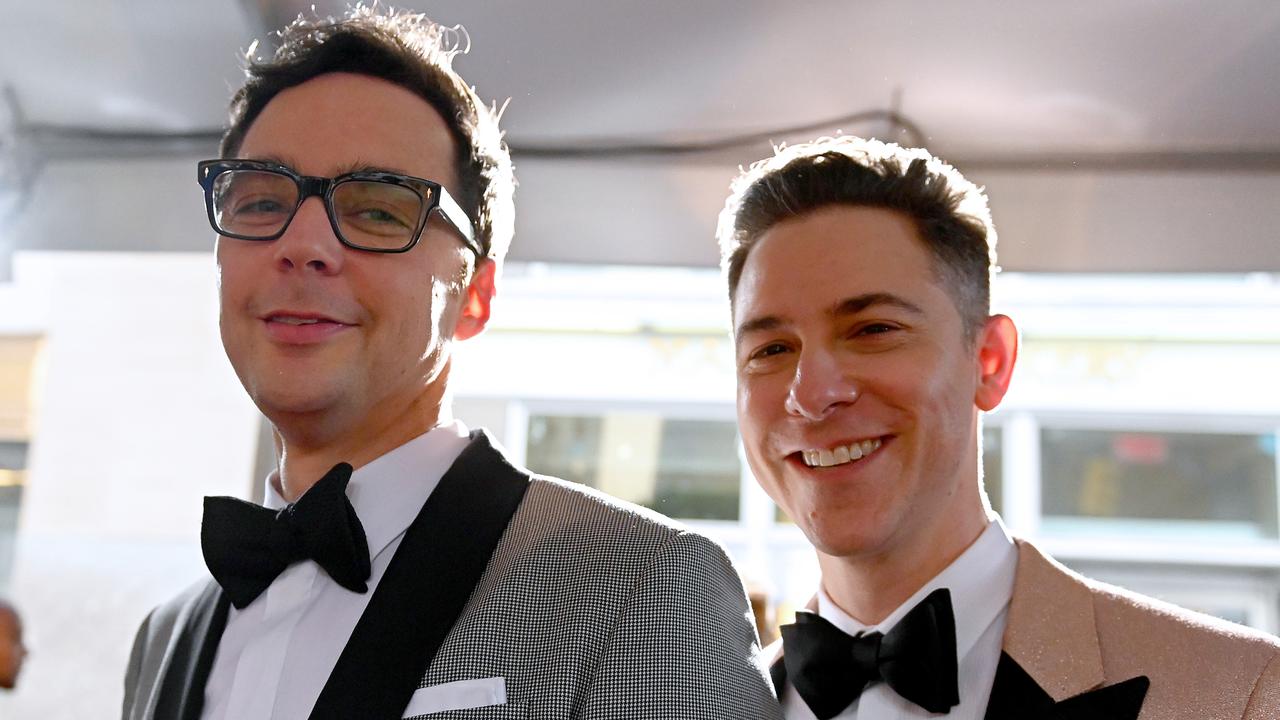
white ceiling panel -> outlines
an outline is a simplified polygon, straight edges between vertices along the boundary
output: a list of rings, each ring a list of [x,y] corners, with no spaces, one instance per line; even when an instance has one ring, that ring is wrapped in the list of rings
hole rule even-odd
[[[1073,3],[917,0],[676,1],[625,2],[442,0],[404,3],[445,23],[466,26],[473,49],[456,64],[485,99],[510,102],[503,122],[513,147],[605,141],[687,142],[806,124],[859,111],[897,109],[926,133],[927,146],[976,176],[991,175],[1006,196],[991,200],[1018,236],[1012,269],[1199,269],[1206,260],[1196,240],[1208,228],[1230,226],[1226,252],[1212,269],[1280,269],[1265,191],[1280,173],[1280,4],[1270,0],[1123,0]],[[296,0],[46,0],[1,0],[0,77],[20,112],[9,150],[26,139],[47,162],[158,155],[193,157],[211,153],[231,89],[240,82],[240,50],[312,3]],[[709,233],[734,168],[769,152],[767,140],[737,150],[693,157],[615,158],[579,161],[518,157],[518,259],[669,264],[715,262]],[[1125,251],[1106,257],[1077,230],[1123,214],[1129,192],[1142,212],[1158,212],[1159,191],[1135,172],[1174,173],[1192,164],[1206,190],[1198,195],[1179,182],[1179,212],[1149,222],[1139,215],[1120,225]],[[770,139],[794,141],[837,131],[895,137],[878,121],[827,127],[795,137],[774,133]],[[1083,216],[1057,234],[1035,228],[1034,218],[1065,215]],[[1239,188],[1253,188],[1230,223],[1216,225]],[[1168,237],[1168,217],[1187,217],[1185,238]],[[1019,173],[1035,174],[1037,193],[1017,193]],[[1112,175],[1073,177],[1075,162]],[[48,246],[46,238],[21,237],[9,246]],[[1078,193],[1088,183],[1110,189],[1106,195]],[[320,12],[335,12],[344,3],[316,2]],[[5,172],[3,126],[0,122],[0,176]],[[1048,238],[1070,245],[1036,246]],[[173,247],[156,237],[155,249]]]

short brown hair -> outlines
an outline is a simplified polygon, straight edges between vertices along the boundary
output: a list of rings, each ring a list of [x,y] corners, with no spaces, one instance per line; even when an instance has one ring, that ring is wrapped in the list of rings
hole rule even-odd
[[[306,18],[302,16],[279,32],[280,45],[270,58],[256,59],[252,47],[246,59],[247,82],[232,96],[229,126],[221,142],[221,156],[230,158],[238,151],[247,131],[271,99],[283,91],[326,73],[341,72],[361,74],[392,82],[420,96],[439,113],[453,137],[456,150],[454,164],[459,186],[456,199],[474,223],[477,239],[485,255],[499,262],[505,255],[513,233],[514,181],[510,156],[498,125],[499,113],[482,102],[477,95],[452,68],[453,56],[468,49],[469,38],[461,27],[446,28],[430,20],[424,15],[358,5],[341,18]]]
[[[990,282],[995,266],[996,235],[984,192],[954,169],[926,151],[844,135],[779,149],[773,157],[754,163],[734,180],[730,195],[721,214],[717,234],[731,303],[748,254],[761,235],[778,223],[832,205],[871,206],[902,212],[914,222],[919,236],[933,258],[935,270],[952,297],[964,323],[966,338],[973,339],[990,314]]]

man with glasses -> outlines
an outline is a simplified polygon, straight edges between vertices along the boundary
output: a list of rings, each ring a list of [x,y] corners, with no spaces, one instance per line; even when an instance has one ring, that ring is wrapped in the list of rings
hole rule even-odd
[[[248,82],[235,96],[220,159],[199,163],[198,176],[217,241],[223,343],[239,379],[273,426],[279,465],[267,483],[265,508],[229,498],[206,498],[201,547],[213,578],[150,614],[139,632],[126,677],[124,718],[235,720],[314,718],[773,718],[778,712],[766,678],[753,663],[756,640],[741,582],[720,547],[645,510],[513,466],[484,430],[470,432],[450,415],[448,392],[453,343],[480,334],[488,320],[496,273],[512,234],[512,170],[494,115],[449,67],[457,37],[420,16],[360,8],[340,20],[300,20],[285,30],[273,59],[250,63]]]
[[[929,152],[845,136],[790,147],[752,166],[737,179],[720,220],[719,235],[732,312],[738,383],[738,413],[745,454],[756,479],[812,543],[822,574],[816,594],[766,654],[788,720],[907,720],[944,717],[959,720],[1271,720],[1280,717],[1280,640],[1084,578],[1055,563],[1031,543],[1009,536],[984,496],[979,469],[980,413],[998,407],[1008,388],[1017,354],[1017,332],[1010,317],[990,313],[990,279],[995,267],[995,232],[984,193]]]

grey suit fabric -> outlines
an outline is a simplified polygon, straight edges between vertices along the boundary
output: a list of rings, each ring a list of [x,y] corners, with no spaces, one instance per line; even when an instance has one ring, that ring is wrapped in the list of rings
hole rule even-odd
[[[506,678],[506,705],[422,714],[423,720],[523,718],[552,719],[782,719],[769,680],[753,660],[758,644],[742,583],[721,547],[657,514],[565,481],[535,476],[466,605],[419,685],[425,687],[461,680],[494,677]],[[175,652],[174,634],[203,588],[197,588],[153,611],[141,628],[126,675],[125,720],[150,720],[168,657]]]
[[[530,718],[781,718],[771,688],[752,657],[757,639],[742,585],[722,549],[702,536],[675,528],[666,518],[557,480],[535,479],[499,545],[466,610],[424,679],[423,687],[473,677],[506,676],[510,701],[526,701]],[[431,715],[440,718],[488,717],[468,711]]]
[[[143,622],[136,635],[125,677],[123,719],[128,720],[171,720],[157,716],[156,709],[161,684],[173,658],[178,654],[192,652],[191,648],[182,646],[180,634],[201,600],[216,596],[216,584],[208,580],[194,585],[169,602],[153,610]]]

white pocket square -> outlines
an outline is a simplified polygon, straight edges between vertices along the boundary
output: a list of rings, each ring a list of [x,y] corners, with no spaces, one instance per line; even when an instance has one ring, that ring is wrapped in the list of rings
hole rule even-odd
[[[408,718],[428,713],[475,708],[505,704],[507,700],[506,695],[505,679],[501,677],[486,678],[457,681],[418,689],[411,698],[402,716]]]

